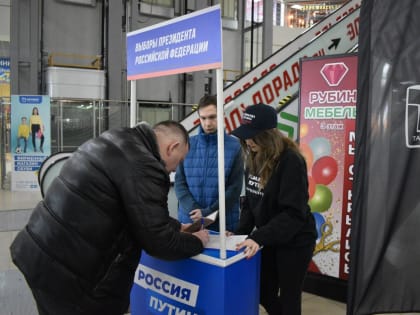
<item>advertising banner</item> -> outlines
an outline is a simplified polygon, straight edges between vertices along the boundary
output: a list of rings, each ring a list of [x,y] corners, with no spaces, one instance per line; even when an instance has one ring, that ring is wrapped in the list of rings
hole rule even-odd
[[[0,59],[0,97],[10,97],[10,58],[2,57]]]
[[[309,204],[316,221],[318,236],[310,271],[342,279],[347,279],[349,271],[349,262],[352,190],[355,137],[355,126],[357,91],[357,55],[339,55],[332,57],[309,58],[301,60],[300,111],[300,126],[299,139],[300,147],[307,161],[309,182]]]
[[[216,5],[207,9],[202,10],[170,20],[166,22],[144,28],[127,34],[127,80],[134,80],[161,76],[194,71],[210,69],[221,68],[222,64],[221,35],[221,28],[221,19],[220,6]]]
[[[39,189],[38,180],[38,171],[45,158],[51,154],[50,117],[50,101],[49,96],[31,95],[12,95],[11,100],[11,151],[13,164],[12,169],[12,182],[11,189],[14,191],[30,191]]]

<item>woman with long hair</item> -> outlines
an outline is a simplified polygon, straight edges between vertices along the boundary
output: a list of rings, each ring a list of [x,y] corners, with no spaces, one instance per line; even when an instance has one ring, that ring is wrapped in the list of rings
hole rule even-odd
[[[245,255],[249,258],[253,256],[261,249],[260,303],[270,315],[301,315],[301,297],[304,279],[312,256],[317,235],[314,218],[308,205],[308,180],[306,163],[296,143],[285,136],[277,129],[277,113],[273,107],[263,104],[247,106],[242,118],[241,126],[231,133],[240,138],[245,159],[245,197],[242,208],[239,227],[234,234],[248,234],[247,239],[238,245],[237,250],[244,248]]]
[[[39,111],[37,107],[33,107],[32,111],[32,115],[30,117],[30,128],[32,136],[32,141],[34,152],[37,152],[36,142],[36,138],[40,138],[40,151],[43,152],[43,148],[44,138],[43,132],[44,130],[42,120],[40,114],[39,116]]]

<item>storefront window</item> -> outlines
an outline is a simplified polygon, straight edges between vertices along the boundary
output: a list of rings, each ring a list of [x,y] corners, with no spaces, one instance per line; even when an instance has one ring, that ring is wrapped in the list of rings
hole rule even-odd
[[[237,0],[221,0],[221,13],[223,18],[234,20],[237,20]]]
[[[245,24],[249,26],[252,20],[255,23],[259,23],[263,22],[263,0],[247,0],[246,2],[245,15]]]
[[[326,1],[322,2],[318,1],[306,1],[308,2],[300,1],[291,1],[287,3],[285,13],[285,26],[292,28],[308,28],[317,23],[324,18],[343,5],[347,1]]]
[[[340,7],[347,1],[345,0],[339,0],[321,1],[317,0],[313,1],[283,0],[273,0],[273,25],[284,26],[292,28],[309,28]],[[263,22],[263,8],[264,0],[246,0],[245,17],[245,25],[249,26],[252,19],[254,23],[259,23]]]

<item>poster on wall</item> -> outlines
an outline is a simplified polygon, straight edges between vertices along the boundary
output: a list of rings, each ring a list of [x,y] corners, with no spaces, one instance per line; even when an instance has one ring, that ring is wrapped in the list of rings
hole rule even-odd
[[[12,95],[11,100],[11,152],[13,165],[12,166],[12,182],[11,189],[14,191],[34,191],[39,190],[38,179],[38,171],[43,161],[51,154],[50,120],[50,101],[49,96],[31,95]]]
[[[301,60],[300,105],[300,122],[299,139],[300,147],[307,161],[309,184],[309,204],[315,218],[318,236],[313,258],[310,267],[310,271],[346,280],[349,272],[349,263],[351,220],[353,171],[355,142],[355,127],[357,92],[357,56],[353,54],[330,57],[309,58]]]
[[[10,58],[2,57],[0,59],[0,97],[10,97]]]

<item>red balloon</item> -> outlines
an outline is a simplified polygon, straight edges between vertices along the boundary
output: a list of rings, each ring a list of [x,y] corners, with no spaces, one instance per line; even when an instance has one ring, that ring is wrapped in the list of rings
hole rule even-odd
[[[316,183],[319,184],[327,185],[332,182],[335,178],[337,174],[338,170],[338,164],[336,160],[330,156],[324,156],[315,161],[312,167],[312,176]]]
[[[311,177],[313,176],[308,176],[308,186],[309,198],[312,198],[315,192],[316,184],[315,180]]]

